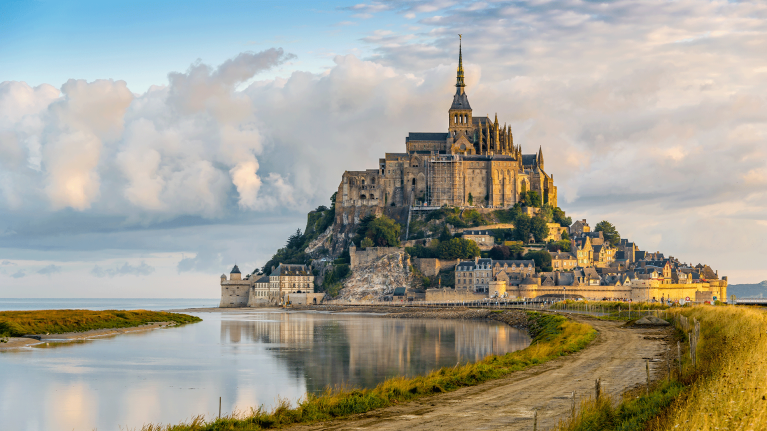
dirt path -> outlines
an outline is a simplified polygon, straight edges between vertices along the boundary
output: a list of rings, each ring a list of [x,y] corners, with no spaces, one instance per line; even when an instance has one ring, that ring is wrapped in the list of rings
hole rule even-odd
[[[574,320],[585,321],[599,330],[599,337],[585,350],[573,355],[554,360],[537,367],[515,373],[509,377],[400,405],[370,412],[343,420],[292,427],[291,430],[357,430],[361,429],[392,430],[410,429],[415,430],[533,430],[533,409],[538,409],[538,430],[551,428],[570,414],[572,392],[576,392],[576,398],[593,396],[595,379],[601,378],[603,392],[617,398],[621,393],[646,381],[645,358],[650,358],[651,375],[665,376],[666,364],[662,358],[670,332],[668,329],[622,327],[623,322],[612,322],[573,316]]]

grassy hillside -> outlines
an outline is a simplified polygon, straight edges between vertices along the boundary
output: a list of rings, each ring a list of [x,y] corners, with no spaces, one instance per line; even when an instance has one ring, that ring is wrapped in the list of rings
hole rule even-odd
[[[0,312],[0,336],[19,336],[29,334],[53,334],[71,332],[82,332],[97,329],[109,329],[135,327],[154,322],[175,322],[179,324],[198,322],[202,320],[198,317],[184,314],[141,310],[122,311],[116,310],[95,311],[85,310],[39,310],[35,311],[8,311]]]

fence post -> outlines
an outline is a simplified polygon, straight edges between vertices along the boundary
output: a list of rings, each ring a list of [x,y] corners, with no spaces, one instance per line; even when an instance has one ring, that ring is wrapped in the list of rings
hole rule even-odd
[[[649,397],[650,378],[649,359],[646,359],[646,367],[647,383],[646,392]]]
[[[576,408],[575,399],[575,391],[572,392],[571,401],[571,417],[574,421],[575,417],[575,412]]]
[[[601,378],[597,378],[595,382],[595,396],[596,400],[599,400],[601,392]]]
[[[533,431],[537,431],[537,410],[538,409],[534,410],[534,422]]]

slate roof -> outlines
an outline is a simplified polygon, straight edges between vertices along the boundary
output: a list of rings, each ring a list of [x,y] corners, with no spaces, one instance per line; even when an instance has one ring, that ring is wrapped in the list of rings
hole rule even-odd
[[[269,275],[272,276],[308,276],[312,275],[308,269],[306,265],[300,264],[281,264]]]
[[[483,117],[485,116],[479,117],[473,116],[472,119],[472,124],[483,124],[488,122],[489,121],[488,117]]]
[[[463,261],[458,264],[457,267],[458,268],[462,270],[469,270],[474,268],[475,264],[475,262],[471,261]]]
[[[393,296],[404,296],[406,292],[406,288],[404,287],[398,287],[394,289]]]
[[[464,91],[463,93],[458,92],[454,95],[454,99],[450,109],[471,109],[468,99],[467,95]]]
[[[236,264],[235,264],[231,271],[230,270],[230,274],[241,274],[241,272]]]
[[[505,263],[506,264],[511,267],[513,265],[519,266],[523,266],[527,267],[527,266],[531,265],[535,266],[535,261],[533,260],[495,260],[493,265],[494,267],[496,263],[497,264],[502,267]]]
[[[259,279],[255,280],[255,283],[269,283],[269,276],[263,275],[265,276],[260,277]]]
[[[428,133],[414,132],[410,132],[408,137],[406,138],[406,142],[413,141],[446,141],[449,135],[448,133]]]
[[[561,252],[554,252],[550,253],[553,259],[557,259],[562,260],[562,259],[575,260],[575,255],[574,257],[571,253]]]
[[[537,159],[537,155],[535,154],[531,154],[533,155],[522,155],[522,164],[525,166],[531,166],[535,164],[536,164]]]
[[[462,235],[492,235],[491,231],[487,230],[466,230],[462,232]]]

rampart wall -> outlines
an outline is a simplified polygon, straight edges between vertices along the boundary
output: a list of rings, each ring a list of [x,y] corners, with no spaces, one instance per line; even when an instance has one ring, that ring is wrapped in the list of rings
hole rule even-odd
[[[436,276],[441,271],[454,269],[460,261],[459,259],[451,260],[443,260],[436,258],[412,258],[413,264],[424,276],[431,277]]]

